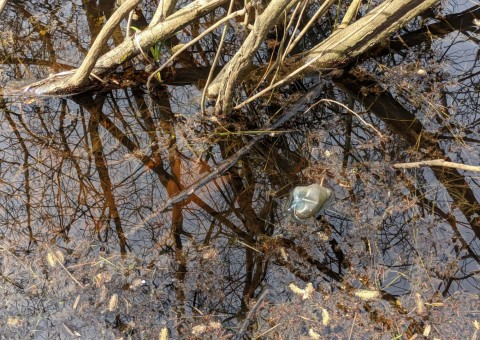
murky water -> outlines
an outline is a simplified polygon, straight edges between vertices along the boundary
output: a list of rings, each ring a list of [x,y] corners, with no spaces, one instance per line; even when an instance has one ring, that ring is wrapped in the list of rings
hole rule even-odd
[[[479,165],[478,28],[472,19],[480,16],[478,6],[468,1],[454,4],[444,14],[465,12],[443,26],[431,26],[428,35],[414,22],[402,36],[340,76],[313,80],[320,95],[274,133],[264,130],[269,118],[276,119],[279,109],[300,100],[309,85],[285,87],[273,100],[225,118],[199,114],[202,87],[182,74],[204,71],[205,61],[214,59],[207,40],[189,60],[180,62],[176,78],[148,93],[142,85],[68,98],[26,98],[5,95],[0,104],[0,268],[1,282],[0,333],[4,338],[157,338],[165,327],[172,338],[208,337],[220,338],[243,331],[268,338],[294,338],[314,332],[328,338],[414,336],[431,327],[430,335],[441,338],[472,338],[479,320],[480,239],[480,216],[478,172],[439,167],[396,169],[393,164],[442,158],[464,164]],[[39,78],[77,66],[104,21],[113,11],[113,1],[83,2],[10,2],[1,17],[0,80],[4,88],[19,80]],[[323,217],[298,222],[289,218],[284,205],[294,185],[320,183],[334,191],[334,199]],[[227,171],[200,186],[198,181],[221,167],[254,138],[259,141]],[[142,28],[152,15],[156,2],[146,1],[135,25]],[[143,60],[134,60],[134,74],[143,74]],[[194,28],[179,32],[177,40],[188,39]],[[120,29],[112,39],[113,46],[124,39]]]

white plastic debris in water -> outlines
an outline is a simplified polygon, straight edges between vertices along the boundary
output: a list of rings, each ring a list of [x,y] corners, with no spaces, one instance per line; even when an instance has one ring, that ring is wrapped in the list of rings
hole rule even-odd
[[[327,206],[333,198],[333,192],[328,188],[324,187],[319,184],[312,184],[308,186],[296,186],[291,192],[287,202],[286,209],[295,220],[304,221],[322,214]]]

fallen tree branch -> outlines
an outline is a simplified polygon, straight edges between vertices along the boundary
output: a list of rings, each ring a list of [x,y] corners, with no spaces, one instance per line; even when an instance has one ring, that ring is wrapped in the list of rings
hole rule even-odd
[[[199,35],[192,40],[185,44],[179,49],[165,62],[157,69],[150,74],[147,81],[147,88],[150,88],[150,84],[153,78],[160,72],[164,69],[181,54],[200,40],[210,33],[215,30],[220,26],[232,19],[239,16],[245,15],[248,9],[247,7],[246,7],[233,13],[229,14],[225,17],[219,20]]]
[[[299,1],[297,0],[293,1],[289,0],[272,0],[261,15],[257,16],[252,30],[232,59],[227,64],[217,77],[218,79],[213,81],[220,85],[217,94],[217,99],[216,112],[229,112],[232,106],[234,90],[238,87],[239,82],[243,80],[245,75],[250,68],[253,62],[253,57],[263,42],[269,31],[277,22],[284,11],[290,6]]]
[[[126,39],[123,43],[101,56],[96,63],[91,73],[101,75],[114,70],[118,67],[140,54],[142,50],[146,50],[155,44],[172,36],[181,29],[196,20],[202,17],[227,2],[229,0],[196,0],[188,5],[169,16],[165,20],[160,22],[152,27],[147,28],[130,39]],[[83,87],[68,86],[66,80],[71,75],[59,75],[57,74],[29,85],[30,86],[20,89],[27,95],[41,96],[52,95],[61,95],[66,96],[76,94],[89,90]]]
[[[0,14],[2,13],[7,3],[7,0],[0,0]]]
[[[81,66],[76,71],[72,77],[68,79],[67,86],[79,87],[85,85],[89,78],[90,74],[94,67],[97,61],[108,42],[108,40],[116,28],[120,23],[138,4],[142,0],[127,0],[114,12],[100,32],[96,39],[94,41]]]
[[[358,13],[359,8],[360,10],[361,0],[353,0],[348,9],[341,23],[340,24],[337,28],[338,30],[346,28],[351,22]]]
[[[355,58],[364,53],[372,47],[384,40],[409,21],[426,10],[440,0],[389,0],[384,2],[369,13],[344,29],[338,31],[309,51],[289,58],[281,67],[277,77],[281,79],[233,108],[236,110],[265,95],[275,88],[292,82],[310,73],[317,73],[323,69],[330,69]],[[216,97],[224,84],[215,81],[209,87],[208,94],[211,98]],[[256,70],[254,75],[250,73],[249,78],[260,78],[265,72],[265,66]]]
[[[475,166],[452,162],[441,159],[436,159],[434,160],[430,160],[414,162],[404,163],[398,163],[393,165],[394,168],[417,168],[423,166],[435,166],[452,168],[469,171],[480,172],[480,166]]]

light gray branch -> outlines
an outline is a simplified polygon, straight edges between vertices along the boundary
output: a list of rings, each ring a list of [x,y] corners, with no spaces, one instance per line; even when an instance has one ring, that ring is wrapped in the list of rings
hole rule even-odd
[[[235,55],[211,84],[210,88],[218,86],[217,111],[228,113],[232,106],[232,97],[234,91],[251,66],[253,61],[253,57],[263,42],[268,32],[278,21],[283,13],[290,5],[294,5],[298,1],[284,0],[272,0],[261,15],[256,18],[255,23],[252,30],[244,42]]]
[[[0,14],[2,13],[7,3],[7,0],[0,0]]]
[[[452,162],[441,159],[437,159],[433,160],[430,160],[414,162],[404,163],[398,163],[393,165],[394,168],[417,168],[423,166],[435,166],[453,168],[463,170],[476,172],[480,172],[480,166],[475,166]]]

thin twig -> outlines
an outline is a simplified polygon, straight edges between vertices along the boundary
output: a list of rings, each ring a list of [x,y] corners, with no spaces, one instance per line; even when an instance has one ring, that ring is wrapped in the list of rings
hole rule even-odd
[[[303,6],[299,15],[297,19],[297,22],[294,29],[293,28],[293,32],[297,31],[302,20],[303,14],[305,10],[308,3],[308,1],[303,1]],[[293,23],[293,21],[296,15],[296,13],[298,9],[301,5],[300,1],[292,14],[289,24],[285,27],[285,33],[287,33]],[[295,39],[295,35],[293,34],[292,34],[286,46],[286,51],[292,50],[291,49],[290,47]],[[287,53],[282,53],[281,57],[279,58],[282,62],[286,59]],[[283,45],[286,39],[282,39],[282,43]]]
[[[314,23],[316,23],[317,19],[326,12],[328,8],[332,5],[335,0],[326,0],[321,6],[316,13],[312,17],[293,41],[286,50],[284,54],[283,60],[293,49],[304,36]]]
[[[348,111],[356,116],[361,122],[375,131],[379,136],[379,137],[383,138],[383,136],[380,132],[380,131],[375,128],[372,124],[368,123],[362,118],[361,118],[359,114],[352,110],[350,108],[343,104],[337,101],[329,99],[322,99],[321,102],[330,102],[338,105],[344,108]]]
[[[261,84],[274,70],[276,75],[272,77],[270,84],[273,84],[279,71],[280,71],[279,65],[283,62],[286,54],[283,53],[285,46],[286,39],[282,39],[278,48],[278,55],[274,63],[270,66],[266,70],[258,84]],[[293,12],[287,25],[285,25],[284,32],[284,36],[287,36],[288,32],[293,24],[293,22],[296,16],[297,12],[301,5],[300,1],[295,8]],[[304,0],[304,5],[300,14],[298,18],[296,27],[293,29],[294,33],[297,29],[306,6],[306,2]],[[287,45],[287,46],[291,43],[291,39]],[[286,18],[288,13],[285,13]],[[272,52],[272,59],[274,55]],[[292,37],[293,40],[293,34]]]
[[[393,165],[394,168],[417,168],[423,166],[436,166],[452,168],[469,171],[480,172],[480,166],[475,166],[452,162],[441,159],[436,159],[434,160],[430,160],[414,162],[404,163],[398,163]]]
[[[218,60],[220,57],[223,47],[228,29],[230,25],[229,26],[228,20],[226,24],[224,27],[218,48],[211,66],[208,77],[205,84],[204,89],[202,93],[201,104],[201,111],[202,115],[205,115],[205,104],[207,92],[208,87],[212,80]],[[234,1],[232,0],[231,0],[227,15],[227,16],[230,15],[233,8]]]
[[[262,301],[268,293],[270,291],[266,288],[260,295],[257,300],[254,306],[251,308],[244,321],[241,328],[237,334],[234,339],[238,340],[242,340],[251,321],[250,320],[253,316],[256,311],[259,307]]]
[[[350,5],[341,23],[340,24],[337,28],[338,29],[342,29],[346,28],[357,14],[361,4],[361,0],[353,0]]]
[[[258,335],[256,335],[254,339],[260,339],[265,335],[281,325],[283,324],[281,323],[279,323],[277,324],[266,331]]]
[[[357,313],[355,313],[354,318],[353,320],[351,329],[349,335],[348,340],[350,340],[352,337],[354,327],[356,319]]]
[[[247,9],[246,7],[242,9],[232,13],[221,19],[207,29],[198,36],[183,46],[169,58],[166,62],[153,72],[149,75],[147,82],[147,88],[150,88],[151,81],[156,74],[161,71],[166,67],[176,58],[183,52],[197,42],[202,39],[208,34],[226,22],[238,16],[244,15]]]
[[[130,33],[132,18],[133,20],[134,11],[132,10],[129,14],[127,22],[126,33],[126,39],[129,39],[130,37]]]
[[[51,247],[46,246],[48,250],[49,250],[51,255],[53,256],[56,261],[64,270],[73,280],[76,283],[82,288],[84,288],[84,286],[72,275],[68,269],[66,269],[62,262],[59,259],[55,254],[50,248]]]

